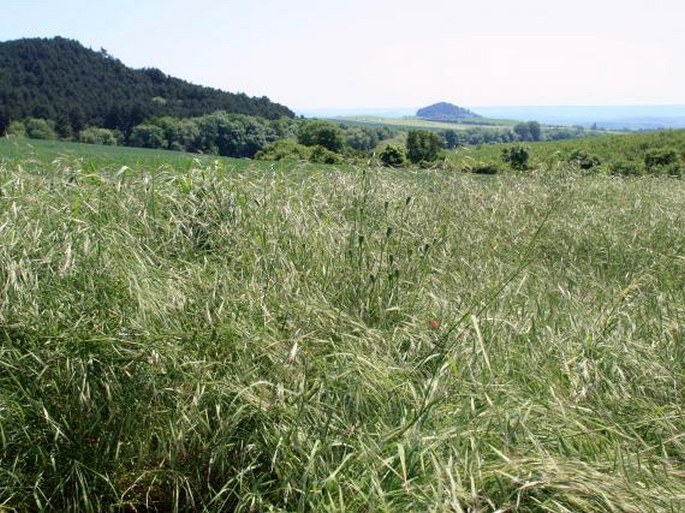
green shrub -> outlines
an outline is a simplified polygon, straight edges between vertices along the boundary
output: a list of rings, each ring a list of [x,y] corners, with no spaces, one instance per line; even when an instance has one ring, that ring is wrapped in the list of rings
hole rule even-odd
[[[595,168],[601,164],[601,160],[597,156],[590,153],[585,150],[579,148],[575,148],[571,153],[568,158],[568,162],[575,165],[583,170],[589,170]]]
[[[390,145],[386,146],[379,155],[382,165],[388,167],[399,167],[405,164],[406,160],[406,151],[402,147],[395,145]]]
[[[499,170],[498,166],[494,164],[479,163],[471,168],[471,172],[477,174],[487,174],[489,175],[496,174]]]
[[[308,161],[312,153],[311,149],[290,139],[285,139],[276,141],[267,145],[255,155],[255,159],[270,161]]]
[[[166,141],[164,131],[161,127],[149,124],[142,124],[135,127],[134,128],[129,138],[129,144],[134,147],[151,148],[166,148]]]
[[[19,121],[12,121],[9,125],[7,129],[7,136],[23,137],[27,136],[26,135],[26,128],[23,122]]]
[[[310,157],[310,161],[315,163],[326,164],[338,164],[342,162],[342,157],[338,154],[332,151],[321,145],[313,146]]]
[[[656,166],[662,166],[675,163],[679,160],[679,156],[676,150],[672,148],[659,148],[657,149],[652,149],[646,152],[644,160],[647,170]]]
[[[441,136],[436,133],[425,130],[411,130],[408,134],[406,146],[407,150],[407,155],[410,161],[415,164],[435,162],[440,157],[443,146],[443,140]]]
[[[376,131],[367,128],[359,127],[350,127],[345,132],[345,141],[347,146],[359,152],[364,152],[372,150],[379,143],[379,137]]]
[[[614,175],[623,176],[635,176],[639,175],[643,173],[643,168],[638,162],[632,161],[623,160],[619,160],[612,163],[609,168],[610,173]]]
[[[51,140],[56,139],[56,135],[53,122],[39,118],[30,118],[25,121],[25,126],[26,134],[29,138]]]
[[[653,149],[646,152],[644,159],[645,168],[648,173],[655,174],[681,175],[683,171],[682,166],[683,162],[680,156],[676,150],[672,148],[659,148]]]
[[[83,143],[116,146],[121,135],[121,133],[115,130],[95,127],[87,127],[79,133],[79,141]]]
[[[679,176],[685,174],[685,170],[680,162],[675,162],[675,163],[664,165],[654,167],[650,172],[656,175],[660,175]]]
[[[510,165],[514,169],[519,170],[523,170],[527,169],[530,156],[530,150],[528,146],[520,144],[517,144],[513,146],[502,150],[502,160]]]
[[[332,123],[323,121],[310,121],[302,124],[298,133],[298,142],[306,146],[321,146],[333,152],[341,152],[345,142],[344,133],[341,128]]]

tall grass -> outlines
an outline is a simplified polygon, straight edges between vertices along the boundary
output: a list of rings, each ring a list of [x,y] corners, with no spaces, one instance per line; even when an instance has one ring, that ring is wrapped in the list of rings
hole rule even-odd
[[[26,170],[20,161],[3,161],[0,176],[0,507],[10,511],[595,511],[682,511],[685,503],[685,426],[683,389],[685,374],[685,187],[679,179],[575,177],[562,171],[535,178],[505,176],[486,180],[441,172],[249,167],[207,162],[182,172],[165,167],[121,168],[95,172],[80,159],[63,158]]]

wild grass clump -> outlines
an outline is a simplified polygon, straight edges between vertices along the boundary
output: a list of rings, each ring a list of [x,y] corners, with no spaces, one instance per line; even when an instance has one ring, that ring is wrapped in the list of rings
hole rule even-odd
[[[21,160],[3,161],[0,169],[0,507],[10,511],[548,511],[633,512],[682,511],[685,500],[684,398],[685,362],[682,329],[685,322],[685,186],[679,181],[641,177],[628,181],[602,176],[579,176],[561,169],[542,176],[474,176],[423,170],[235,167],[229,162],[206,163],[181,172],[165,167],[120,168],[95,172],[80,159],[64,158],[26,169]]]

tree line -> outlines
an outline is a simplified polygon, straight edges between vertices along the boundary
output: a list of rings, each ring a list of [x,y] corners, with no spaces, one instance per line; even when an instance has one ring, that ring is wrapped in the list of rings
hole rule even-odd
[[[110,128],[89,126],[65,139],[86,143],[108,145],[122,145],[145,148],[172,150],[239,158],[253,158],[272,160],[310,161],[320,163],[337,163],[358,158],[369,158],[376,153],[381,163],[387,166],[401,166],[408,162],[421,165],[430,165],[443,157],[442,150],[471,145],[505,143],[518,143],[534,140],[551,140],[555,136],[534,122],[521,123],[510,129],[495,130],[475,127],[460,131],[450,129],[438,131],[420,130],[404,131],[398,127],[376,126],[359,126],[322,120],[308,120],[288,118],[271,119],[220,111],[188,119],[165,116],[150,119],[134,126],[127,132]],[[38,118],[30,118],[11,122],[7,131],[11,135],[42,139],[62,138],[55,121]],[[564,138],[583,135],[576,128],[570,128],[563,132]],[[379,148],[379,143],[389,139],[396,140]]]
[[[172,150],[240,158],[252,158],[257,157],[273,160],[286,159],[303,155],[308,156],[309,149],[317,147],[320,159],[323,150],[341,158],[364,154],[373,150],[380,142],[393,136],[397,132],[385,127],[369,127],[343,126],[325,121],[285,118],[273,119],[219,111],[207,115],[190,118],[176,118],[168,116],[151,119],[133,127],[127,135],[120,130],[89,126],[67,139],[85,143],[108,145],[121,145],[145,148]],[[25,120],[11,122],[7,131],[9,135],[39,139],[55,139],[60,138],[55,121],[38,118],[29,118]]]
[[[585,135],[585,129],[579,126],[567,127],[544,127],[535,121],[519,122],[511,128],[507,127],[498,129],[492,128],[473,127],[463,130],[446,129],[440,132],[445,141],[445,148],[451,149],[467,145],[490,144],[521,142],[536,142],[546,140],[560,140],[578,138]]]

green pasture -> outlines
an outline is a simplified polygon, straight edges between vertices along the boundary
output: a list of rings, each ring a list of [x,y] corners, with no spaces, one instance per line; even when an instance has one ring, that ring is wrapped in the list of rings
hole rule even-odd
[[[642,163],[648,151],[663,148],[672,148],[685,158],[685,130],[667,130],[653,132],[595,135],[587,138],[524,143],[530,150],[532,168],[543,170],[552,169],[556,166],[563,165],[574,150],[582,150],[587,153],[598,157],[605,171],[610,164],[620,161]],[[510,144],[482,144],[484,145],[462,147],[447,152],[447,159],[459,168],[476,163],[502,163],[502,149],[513,146]]]
[[[123,166],[138,169],[172,168],[178,170],[187,170],[199,166],[209,165],[215,161],[224,162],[224,158],[211,155],[199,155],[173,151],[126,147],[119,147],[85,144],[53,140],[43,140],[11,137],[9,138],[0,138],[0,160],[11,166],[18,164],[24,167],[42,169],[47,164],[67,163],[88,171],[117,170]],[[232,160],[233,164],[239,166],[239,160]]]

